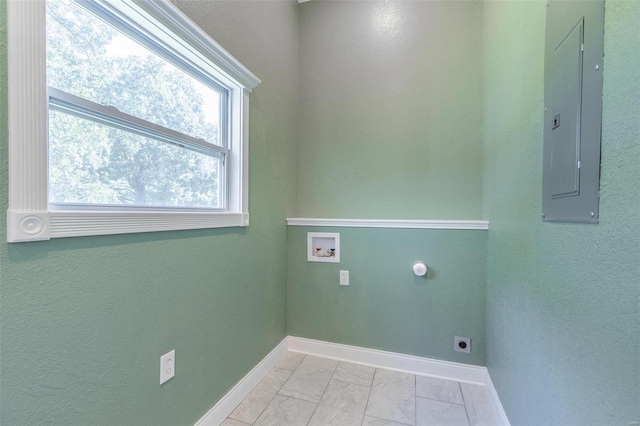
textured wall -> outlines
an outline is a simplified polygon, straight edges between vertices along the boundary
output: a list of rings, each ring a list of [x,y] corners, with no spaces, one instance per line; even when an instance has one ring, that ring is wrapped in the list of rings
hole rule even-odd
[[[286,215],[292,215],[295,204],[295,147],[297,131],[297,62],[298,6],[294,1],[250,3],[190,1],[179,5],[263,81],[251,96],[250,177],[251,227],[242,228],[63,239],[45,242],[6,244],[5,214],[0,214],[0,319],[2,335],[0,377],[0,423],[4,425],[31,424],[136,424],[141,425],[192,424],[286,335]],[[0,204],[4,213],[7,206],[7,171],[6,0],[0,3],[0,83],[0,170]],[[176,348],[176,378],[159,386],[159,355]]]
[[[383,2],[315,1],[301,4],[300,69],[300,136],[298,148],[298,217],[475,219],[481,216],[481,188],[482,2]],[[475,364],[484,365],[485,271],[486,231],[455,231],[337,228],[342,238],[342,257],[340,265],[306,262],[306,233],[314,228],[289,227],[288,331],[291,335]],[[474,342],[471,356],[453,352],[453,335],[470,336]],[[410,268],[419,257],[435,269],[429,280],[416,279]],[[350,269],[352,284],[347,288],[338,286],[338,270]]]
[[[540,220],[544,18],[544,2],[487,2],[482,23],[480,2],[314,2],[301,5],[300,105],[298,101],[298,7],[294,2],[182,1],[177,4],[262,80],[251,100],[251,226],[247,229],[210,230],[83,238],[7,245],[4,214],[0,215],[0,424],[189,424],[195,421],[287,333],[296,335],[481,365],[485,362],[485,278],[487,274],[487,363],[512,424],[626,424],[640,419],[640,270],[639,90],[639,1],[607,1],[604,89],[601,220],[599,225],[543,224]],[[491,222],[491,231],[378,230],[336,228],[344,240],[341,265],[305,262],[306,231],[333,229],[289,227],[288,244],[283,218],[289,215],[343,217],[477,218],[480,214],[481,155],[484,159],[483,213]],[[0,206],[7,208],[6,0],[0,5]],[[158,386],[158,356],[175,347],[177,376],[163,386]],[[453,333],[474,337],[474,352],[470,357],[450,351]],[[419,257],[427,261],[433,272],[426,282],[411,275],[410,264]],[[351,286],[338,287],[338,269],[351,270]],[[295,184],[297,123],[300,115],[299,182]],[[480,153],[480,119],[485,147]],[[287,255],[289,287],[285,290]]]
[[[487,365],[511,423],[515,425],[609,425],[640,421],[640,228],[638,224],[640,205],[640,174],[638,164],[640,157],[640,26],[640,1],[606,1],[600,221],[598,225],[548,223],[541,222],[541,187],[545,2],[485,2],[484,33],[484,213],[491,223],[488,239],[487,343]]]
[[[481,216],[482,154],[481,131],[482,85],[482,2],[414,1],[313,1],[301,4],[300,71],[300,136],[298,154],[298,217],[477,219]]]
[[[485,365],[485,347],[486,231],[342,228],[320,228],[291,226],[289,233],[288,333],[292,335],[358,346],[479,365]],[[306,232],[339,232],[341,239],[341,264],[306,262]],[[472,337],[472,354],[464,354],[453,351],[453,335]],[[427,280],[415,276],[411,268],[416,260],[424,260],[430,269]],[[350,270],[350,286],[339,286],[340,269]]]

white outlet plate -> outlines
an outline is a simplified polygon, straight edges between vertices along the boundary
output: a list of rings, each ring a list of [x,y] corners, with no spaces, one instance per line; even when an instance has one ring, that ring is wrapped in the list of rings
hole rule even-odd
[[[349,271],[347,270],[340,270],[340,277],[339,284],[342,286],[349,286]]]
[[[175,376],[175,350],[173,350],[168,353],[162,356],[160,362],[160,384],[164,383]]]
[[[471,353],[471,338],[467,337],[464,337],[454,336],[454,351],[466,353]],[[459,343],[463,342],[467,345],[462,345],[465,347],[461,347]]]

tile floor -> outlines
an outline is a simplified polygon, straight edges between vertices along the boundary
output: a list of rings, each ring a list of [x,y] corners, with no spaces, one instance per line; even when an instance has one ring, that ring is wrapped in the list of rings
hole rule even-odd
[[[297,353],[289,352],[284,357],[253,390],[221,426],[273,425],[278,426],[362,425],[367,426],[438,425],[446,426],[469,425],[496,425],[496,421],[484,386],[468,384],[365,366]]]

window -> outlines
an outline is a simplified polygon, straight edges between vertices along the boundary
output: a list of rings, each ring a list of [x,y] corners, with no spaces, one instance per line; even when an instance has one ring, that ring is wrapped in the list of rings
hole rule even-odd
[[[9,3],[9,187],[8,242],[39,240],[60,237],[248,225],[247,186],[248,94],[260,81],[167,1],[135,2],[129,1],[18,0]]]

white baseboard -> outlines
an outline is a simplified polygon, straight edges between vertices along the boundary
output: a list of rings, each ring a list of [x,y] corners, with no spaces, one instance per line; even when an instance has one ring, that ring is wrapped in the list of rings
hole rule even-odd
[[[233,411],[253,389],[280,360],[286,353],[288,349],[287,344],[287,338],[285,338],[259,363],[246,375],[221,399],[201,418],[196,422],[195,426],[219,426]]]
[[[510,426],[510,423],[499,398],[497,391],[494,386],[491,379],[487,369],[487,382],[485,385],[489,391],[490,397],[490,401],[497,416],[499,421],[499,425],[504,426]]]
[[[288,349],[292,351],[361,364],[380,368],[430,376],[469,383],[486,385],[487,368],[478,366],[439,360],[378,350],[321,341],[304,338],[290,336],[287,338],[288,344]]]
[[[491,404],[499,420],[499,426],[509,426],[510,424],[492,382],[486,367],[477,366],[396,353],[328,342],[292,336],[287,336],[288,350],[296,352],[381,368],[469,383],[484,385],[489,392]]]
[[[492,406],[499,420],[499,426],[509,426],[510,424],[501,404],[486,367],[477,366],[396,353],[291,336],[288,336],[277,346],[207,413],[194,426],[218,426],[229,416],[236,407],[277,363],[288,350],[301,353],[381,368],[481,385],[486,386],[490,396]]]

